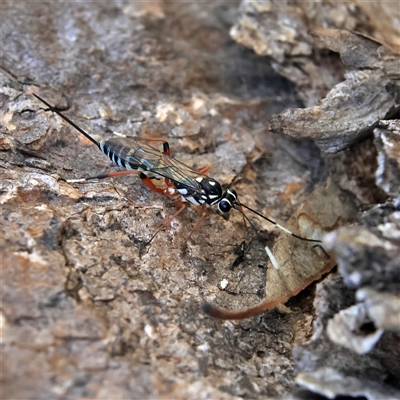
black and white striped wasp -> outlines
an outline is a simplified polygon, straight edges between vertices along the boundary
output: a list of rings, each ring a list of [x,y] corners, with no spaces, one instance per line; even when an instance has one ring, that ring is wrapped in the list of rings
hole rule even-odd
[[[205,209],[209,206],[218,206],[218,210],[227,214],[232,208],[241,212],[244,218],[252,225],[241,209],[245,208],[268,221],[287,233],[301,240],[318,243],[322,243],[320,240],[304,238],[293,233],[279,224],[247,206],[239,201],[236,191],[228,188],[224,192],[219,182],[205,175],[209,167],[202,168],[195,170],[172,157],[168,142],[163,142],[163,152],[148,143],[159,139],[145,139],[134,137],[116,137],[101,141],[97,141],[58,110],[37,95],[32,94],[39,100],[77,130],[94,144],[117,165],[125,170],[83,179],[74,180],[74,182],[86,181],[90,179],[100,179],[130,174],[137,174],[150,189],[171,197],[175,197],[179,208],[177,212],[168,219],[152,236],[150,242],[162,228],[166,226],[186,208],[188,202],[196,206],[202,206],[202,215],[193,228],[192,233],[199,227],[205,215]],[[166,188],[157,187],[151,180],[155,179],[165,179]]]

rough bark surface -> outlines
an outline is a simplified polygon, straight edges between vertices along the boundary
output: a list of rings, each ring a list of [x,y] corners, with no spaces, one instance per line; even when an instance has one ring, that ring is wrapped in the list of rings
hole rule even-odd
[[[298,374],[295,381],[304,388],[329,398],[343,396],[390,399],[399,397],[399,346],[398,334],[400,327],[400,253],[399,174],[400,158],[398,129],[399,95],[399,8],[389,3],[369,4],[362,2],[309,2],[305,4],[251,0],[241,4],[241,15],[231,32],[232,37],[261,54],[275,58],[274,68],[298,85],[298,93],[308,108],[287,109],[270,119],[272,131],[297,137],[308,137],[313,139],[324,154],[337,153],[326,158],[331,176],[340,187],[352,193],[357,204],[366,210],[358,216],[357,224],[340,228],[325,237],[325,247],[332,250],[338,263],[339,276],[332,275],[318,286],[314,303],[316,314],[313,337],[306,345],[296,347],[294,352]],[[293,398],[307,398],[310,394],[299,392]],[[338,53],[343,64],[336,64],[335,54],[328,51]]]
[[[301,397],[299,386],[332,398],[337,395],[394,398],[399,394],[398,304],[399,300],[399,124],[395,118],[398,107],[395,37],[391,30],[376,36],[382,44],[343,30],[367,26],[370,7],[357,15],[344,3],[336,7],[328,2],[308,3],[303,7],[265,1],[194,3],[155,2],[30,3],[3,1],[1,5],[2,55],[0,75],[1,273],[2,397],[10,399],[78,398],[121,399],[187,398],[206,399]],[[201,213],[190,207],[155,237],[150,246],[146,244],[158,227],[177,210],[174,201],[149,190],[135,175],[73,185],[66,180],[98,175],[117,169],[98,149],[31,95],[37,93],[100,141],[118,132],[126,135],[167,139],[174,157],[194,168],[210,165],[209,175],[237,191],[242,202],[284,225],[292,215],[290,226],[312,236],[331,231],[324,244],[339,270],[317,285],[312,285],[285,303],[292,311],[272,310],[260,316],[234,323],[213,320],[200,311],[205,300],[229,309],[247,309],[263,300],[272,269],[263,247],[274,248],[295,275],[296,259],[315,267],[310,244],[288,240],[287,259],[283,251],[285,240],[267,221],[246,213],[261,235],[246,227],[239,212],[232,211],[228,221],[211,208],[199,229],[185,242]],[[310,109],[283,112],[271,120],[276,134],[268,129],[269,118],[289,107],[313,106],[328,93],[327,103],[345,74],[339,87],[349,98],[338,125],[348,121],[352,136],[337,135],[337,125],[329,133],[304,116]],[[347,217],[309,222],[307,215],[322,215],[327,203],[322,195],[329,174],[336,184],[335,195],[344,205],[335,207]],[[375,104],[370,118],[353,119],[350,112],[356,82],[369,82],[376,93],[365,91],[357,105]],[[269,49],[264,58],[234,42],[229,35],[243,44],[237,33],[250,39],[253,20],[266,35],[249,47]],[[344,53],[348,40],[357,41],[370,66],[353,64]],[[284,135],[293,115],[310,137],[292,137]],[[353,226],[338,228],[354,219],[355,205],[364,209]],[[339,29],[308,34],[309,25]],[[342,151],[325,159],[318,146],[325,152]],[[371,28],[370,34],[383,27],[377,20]],[[282,35],[282,21],[292,21]],[[328,127],[332,101],[324,123]],[[264,24],[274,20],[275,31]],[[283,48],[277,38],[288,38]],[[387,203],[370,208],[376,201]],[[351,63],[356,70],[345,72]],[[340,53],[342,60],[327,49]]]

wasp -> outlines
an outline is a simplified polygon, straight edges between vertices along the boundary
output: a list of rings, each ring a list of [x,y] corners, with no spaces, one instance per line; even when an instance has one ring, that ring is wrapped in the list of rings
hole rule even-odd
[[[321,243],[321,240],[305,238],[295,234],[279,224],[239,201],[236,191],[230,188],[223,190],[219,182],[206,175],[210,167],[205,167],[195,170],[172,157],[168,142],[163,141],[163,151],[148,143],[155,141],[160,141],[160,139],[146,139],[135,137],[115,137],[104,140],[98,142],[91,136],[62,113],[36,94],[32,94],[39,100],[98,147],[108,158],[124,170],[68,182],[79,182],[91,179],[100,179],[130,174],[137,174],[144,184],[152,190],[170,197],[175,197],[179,210],[167,220],[163,224],[150,239],[149,243],[163,227],[168,225],[186,208],[188,203],[202,207],[202,215],[195,225],[191,234],[199,227],[206,214],[205,209],[210,206],[217,206],[219,211],[225,214],[233,209],[238,210],[249,223],[253,226],[251,222],[241,209],[245,208],[298,239],[310,242]],[[153,183],[152,179],[165,179],[166,188],[160,188]]]

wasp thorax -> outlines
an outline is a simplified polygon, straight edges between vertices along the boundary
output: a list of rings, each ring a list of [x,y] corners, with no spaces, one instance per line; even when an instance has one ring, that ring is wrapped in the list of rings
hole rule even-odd
[[[200,183],[204,194],[202,196],[206,203],[212,205],[218,202],[220,199],[222,195],[222,189],[220,184],[215,180],[211,178],[207,177],[200,177],[195,179]]]
[[[235,204],[237,200],[237,195],[236,191],[232,189],[229,189],[224,192],[220,201],[218,204],[218,210],[225,213],[230,211]]]

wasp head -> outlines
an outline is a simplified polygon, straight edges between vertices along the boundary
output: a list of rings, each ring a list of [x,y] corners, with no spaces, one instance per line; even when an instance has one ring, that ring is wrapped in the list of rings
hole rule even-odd
[[[237,194],[235,190],[231,189],[227,189],[223,194],[218,204],[218,207],[219,211],[226,213],[230,211],[236,205],[237,201]]]

